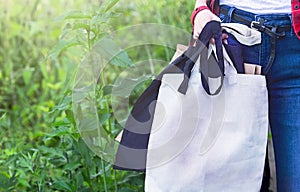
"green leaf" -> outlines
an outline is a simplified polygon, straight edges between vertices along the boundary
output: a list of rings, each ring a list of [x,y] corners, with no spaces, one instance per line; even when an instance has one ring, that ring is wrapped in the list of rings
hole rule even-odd
[[[49,56],[51,58],[57,58],[60,54],[60,53],[69,48],[74,46],[81,45],[80,42],[79,42],[75,39],[69,40],[65,40],[63,39],[59,41],[54,48],[50,51]]]
[[[1,115],[0,120],[0,121],[6,117],[7,112],[3,112],[5,113]]]
[[[51,137],[60,136],[69,135],[71,134],[70,130],[66,127],[61,126],[57,129],[55,129],[55,131],[47,135],[47,136]]]
[[[72,30],[82,29],[86,29],[84,30],[88,31],[90,30],[90,25],[83,23],[75,23],[72,28]]]
[[[123,188],[119,190],[117,191],[119,192],[136,192],[132,189],[128,188]]]
[[[38,146],[38,148],[41,152],[43,155],[48,156],[52,158],[54,157],[58,157],[64,160],[64,164],[66,161],[66,160],[62,150],[64,149],[58,148],[49,148],[43,145],[44,146]]]
[[[57,190],[65,191],[69,191],[71,192],[72,190],[72,186],[68,183],[66,181],[58,180],[60,181],[55,181],[52,186],[52,188],[56,189]]]
[[[102,89],[103,93],[103,97],[104,96],[108,95],[112,93],[112,88],[113,90],[114,85],[105,85]]]
[[[30,82],[34,69],[34,68],[27,67],[23,70],[22,75],[23,79],[26,85],[28,85]]]
[[[68,95],[69,96],[65,96],[60,103],[60,104],[57,105],[53,107],[53,110],[49,113],[56,111],[56,110],[60,111],[64,111],[68,109],[72,101],[72,96]]]
[[[70,19],[91,19],[91,16],[88,14],[78,10],[75,10],[68,12],[56,18],[57,21],[60,21]]]
[[[23,153],[23,155],[25,158],[22,157],[19,159],[19,163],[20,167],[27,168],[32,174],[33,172],[32,165],[30,161],[31,160],[25,157],[25,156]]]
[[[1,173],[0,174],[0,189],[8,188],[9,182],[9,178],[5,175]]]
[[[75,125],[75,123],[73,111],[68,109],[68,110],[65,111],[66,116],[68,120],[73,124],[71,125]]]
[[[100,120],[101,124],[104,124],[111,116],[111,114],[109,113],[103,113],[105,114],[100,114]]]
[[[104,23],[108,22],[107,21],[106,19],[101,16],[103,16],[102,13],[100,17],[100,15],[96,15],[92,17],[91,21],[91,25],[99,24]]]
[[[100,41],[96,43],[93,49],[93,50],[96,54],[100,54],[101,58],[103,58],[104,62],[104,64],[109,63],[116,66],[125,67],[134,66],[134,65],[126,52],[117,46],[117,45],[112,39],[105,37],[100,40]]]
[[[31,187],[28,181],[26,180],[28,179],[22,178],[17,178],[18,182],[22,185],[29,188]]]
[[[69,126],[70,124],[69,120],[66,118],[61,119],[63,120],[56,121],[50,125],[53,127],[60,127],[61,129],[61,127],[65,128]]]
[[[113,0],[109,1],[105,1],[109,3],[106,7],[105,12],[109,11],[110,9],[116,5],[116,2],[117,4],[119,0]]]
[[[40,69],[42,73],[44,78],[46,79],[44,80],[48,79],[49,75],[48,76],[47,64],[49,63],[46,63],[50,61],[46,59],[44,59],[42,60],[38,63],[40,68],[38,69]]]
[[[84,132],[89,132],[95,130],[97,130],[99,127],[98,121],[96,117],[95,118],[91,117],[84,117],[84,118],[80,120],[78,127],[81,133]]]
[[[52,137],[49,137],[44,139],[44,143],[46,147],[58,147],[60,143],[60,137],[56,136]]]
[[[22,31],[23,29],[24,31],[24,29],[20,23],[16,22],[15,22],[12,20],[10,20],[9,33],[7,33],[8,37],[7,38],[9,39],[15,36],[17,36],[23,34]]]
[[[119,0],[111,0],[109,1],[104,1],[99,10],[99,14],[103,14],[103,13],[107,12],[116,5],[116,2],[117,4]]]
[[[75,171],[79,166],[80,168],[81,164],[75,161],[73,161],[69,163],[64,167],[64,169],[72,171]]]
[[[83,156],[84,157],[88,157],[89,155],[88,151],[89,151],[87,146],[83,139],[81,138],[80,138],[77,143],[77,148],[78,146],[79,151]]]
[[[46,84],[50,89],[54,90],[58,90],[61,86],[62,83],[60,82],[56,83],[48,83]]]
[[[116,66],[126,67],[130,66],[134,66],[132,62],[129,58],[128,54],[124,51],[122,50],[120,53],[113,57],[111,61],[109,62],[112,64]]]
[[[108,165],[104,167],[104,172],[102,167],[101,166],[101,170],[97,173],[93,175],[91,175],[91,178],[94,179],[97,177],[98,177],[104,174],[105,171],[105,173],[109,172],[112,166],[113,165]]]
[[[113,89],[113,95],[116,96],[125,97],[129,97],[132,93],[133,89],[135,91],[141,91],[146,89],[146,87],[144,86],[147,82],[148,81],[152,81],[150,78],[153,76],[151,75],[144,75],[137,78],[125,78],[120,81],[115,82]]]

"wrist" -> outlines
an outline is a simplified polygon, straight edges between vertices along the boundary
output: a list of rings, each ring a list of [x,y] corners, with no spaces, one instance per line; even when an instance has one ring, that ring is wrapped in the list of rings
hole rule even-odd
[[[207,9],[208,10],[209,10],[207,6],[205,5],[201,5],[197,7],[196,7],[194,11],[193,10],[192,14],[190,18],[192,25],[193,27],[194,25],[194,21],[198,13],[202,11]]]
[[[207,4],[206,5],[207,0],[197,0],[195,5],[195,9],[198,7],[202,6],[206,6]]]

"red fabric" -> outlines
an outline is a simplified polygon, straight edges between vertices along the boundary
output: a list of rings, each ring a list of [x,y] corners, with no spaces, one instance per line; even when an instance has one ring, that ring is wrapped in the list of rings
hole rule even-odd
[[[300,0],[291,0],[292,6],[292,18],[294,31],[298,38],[300,39]]]
[[[220,11],[219,0],[211,0],[209,3],[210,10],[214,13],[214,14],[219,15]]]
[[[192,14],[190,19],[191,21],[193,27],[194,25],[194,21],[197,14],[201,11],[206,9],[210,9],[206,6],[201,6],[197,8],[192,12]]]

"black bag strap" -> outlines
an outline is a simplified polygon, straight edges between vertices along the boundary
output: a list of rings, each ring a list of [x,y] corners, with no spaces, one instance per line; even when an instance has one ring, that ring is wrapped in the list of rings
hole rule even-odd
[[[220,4],[219,0],[207,0],[207,1],[206,3],[209,8],[214,14],[219,15],[220,11]]]
[[[196,46],[190,46],[184,54],[190,58],[186,62],[183,70],[184,74],[184,79],[178,89],[179,93],[186,94],[188,86],[189,79],[191,75],[192,68],[193,68],[199,56],[201,55],[200,60],[201,58],[200,65],[201,77],[202,85],[206,92],[210,95],[215,95],[219,93],[221,89],[223,83],[224,73],[224,62],[222,46],[222,38],[221,25],[219,21],[214,21],[214,20],[207,23],[202,30],[196,42]],[[209,74],[208,57],[208,48],[211,38],[213,38],[215,42],[216,47],[217,63],[219,69],[219,73],[221,78],[221,84],[215,93],[211,93],[209,89],[208,78]]]

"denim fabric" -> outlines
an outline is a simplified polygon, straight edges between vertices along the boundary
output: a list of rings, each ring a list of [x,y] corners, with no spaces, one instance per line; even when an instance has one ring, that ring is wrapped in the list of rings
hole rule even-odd
[[[285,37],[277,39],[276,44],[276,57],[272,66],[268,74],[266,75],[268,84],[269,98],[269,116],[274,145],[277,177],[277,192],[300,192],[300,43],[291,27],[290,31],[285,32]],[[243,48],[245,62],[258,64],[262,66],[263,70],[265,69],[270,55],[271,41],[270,37],[266,34],[262,32],[262,41],[261,45]],[[291,15],[285,14],[255,15],[251,13],[236,9],[232,9],[224,4],[221,8],[231,10],[229,13],[232,12],[245,18],[258,21],[260,17],[266,20],[265,25],[291,25]],[[221,14],[220,17],[223,22],[237,22],[227,15],[227,16]]]
[[[228,37],[227,42],[227,44],[224,44],[224,46],[227,52],[235,67],[238,73],[244,73],[243,59],[242,46],[236,39],[232,34],[227,33]]]

